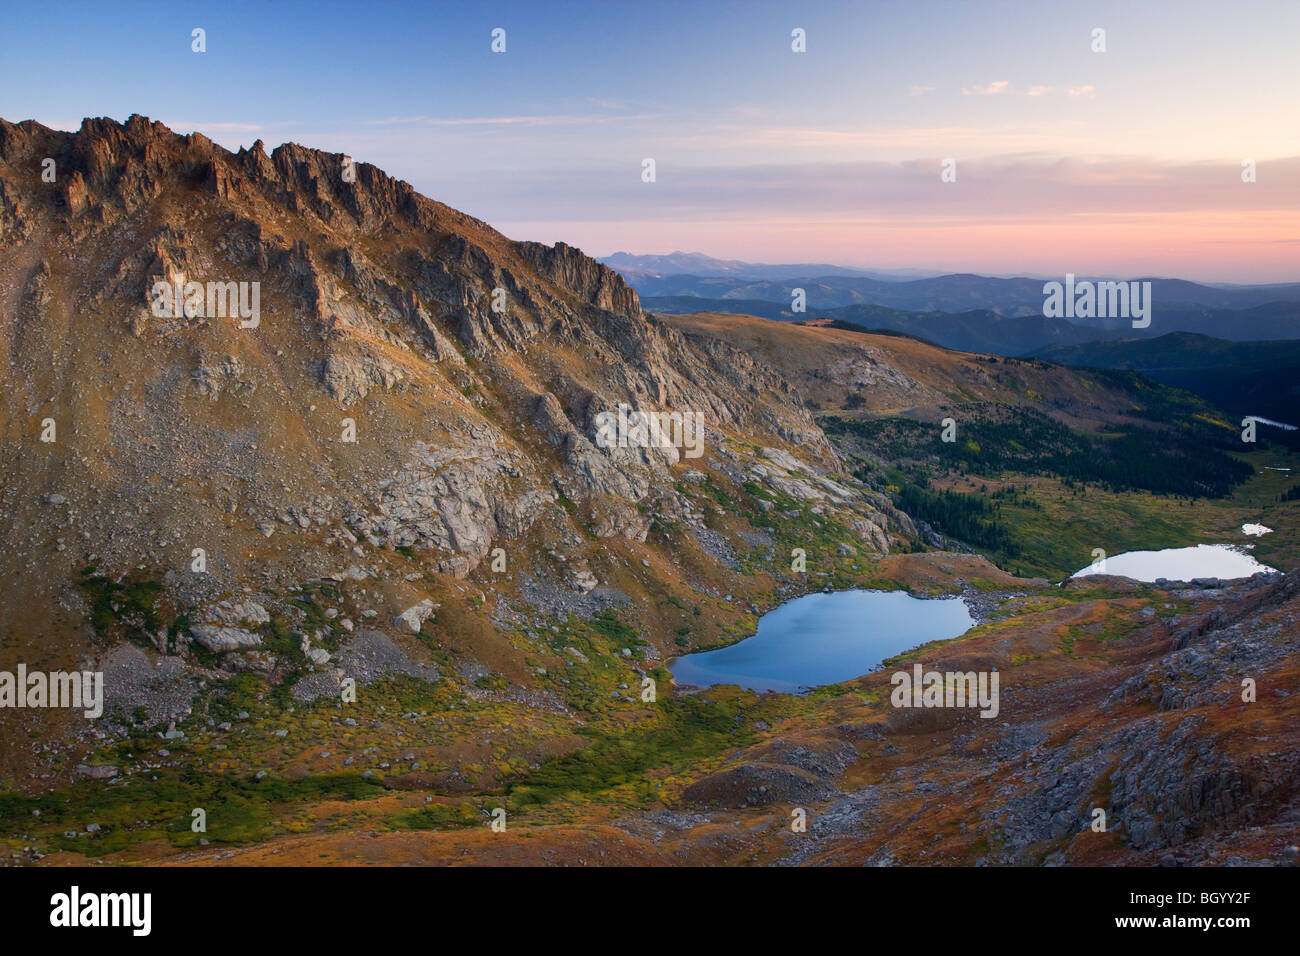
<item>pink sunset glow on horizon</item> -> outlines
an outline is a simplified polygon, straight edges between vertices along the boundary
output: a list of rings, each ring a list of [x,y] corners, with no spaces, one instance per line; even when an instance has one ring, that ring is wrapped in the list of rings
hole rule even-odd
[[[1173,276],[1206,282],[1264,283],[1294,281],[1300,276],[1300,242],[1291,216],[1276,216],[1236,219],[1187,213],[1123,223],[1117,228],[1115,221],[1064,224],[1036,222],[927,224],[904,221],[809,223],[779,221],[754,223],[753,234],[737,240],[733,224],[702,222],[653,222],[637,224],[635,235],[623,224],[601,222],[567,223],[561,235],[548,223],[503,223],[505,234],[552,243],[560,240],[573,244],[577,233],[589,237],[583,251],[601,257],[623,250],[662,255],[683,248],[719,258],[761,262],[812,262],[867,269],[919,268],[941,272],[1059,276],[1067,272],[1128,277]]]

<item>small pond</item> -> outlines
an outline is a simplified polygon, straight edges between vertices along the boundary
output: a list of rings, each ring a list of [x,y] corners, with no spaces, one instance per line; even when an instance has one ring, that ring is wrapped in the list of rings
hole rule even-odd
[[[854,678],[877,669],[886,658],[934,640],[956,638],[976,623],[961,598],[917,599],[902,591],[891,592],[854,590],[809,594],[790,601],[760,617],[756,635],[724,648],[679,657],[669,665],[676,683],[704,687],[727,683],[759,691],[795,692]]]

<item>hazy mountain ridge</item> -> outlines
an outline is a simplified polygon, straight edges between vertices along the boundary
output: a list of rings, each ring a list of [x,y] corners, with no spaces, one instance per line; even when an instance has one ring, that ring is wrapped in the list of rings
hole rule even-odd
[[[754,280],[729,276],[666,275],[648,276],[629,273],[626,280],[644,297],[659,300],[692,296],[713,302],[730,300],[763,301],[790,308],[794,289],[804,289],[807,309],[821,312],[856,305],[880,306],[906,311],[956,313],[983,309],[1007,317],[1042,315],[1045,297],[1043,288],[1046,281],[1064,281],[1064,276],[1052,279],[1000,278],[958,274],[890,282],[856,276],[800,274],[774,279]],[[1228,330],[1244,325],[1248,330],[1223,337],[1276,338],[1279,330],[1300,334],[1300,283],[1245,287],[1215,287],[1174,279],[1137,279],[1122,281],[1150,281],[1154,315],[1166,317],[1164,332],[1172,322],[1180,330],[1205,331],[1217,324]],[[1095,329],[1120,329],[1128,323],[1102,319],[1074,320],[1074,324]],[[1098,279],[1079,275],[1077,281]]]
[[[719,259],[701,254],[677,251],[666,255],[638,255],[622,252],[598,258],[601,263],[614,269],[627,278],[635,277],[641,281],[664,278],[670,276],[743,278],[750,280],[777,280],[793,275],[812,274],[822,276],[858,276],[886,281],[893,281],[935,274],[931,271],[917,269],[873,270],[822,264],[781,265]]]
[[[1149,339],[1130,339],[1042,348],[1034,354],[1065,365],[1135,370],[1163,383],[1197,392],[1229,411],[1242,415],[1256,415],[1292,424],[1300,424],[1300,342],[1294,340],[1234,342],[1190,332],[1176,332]]]
[[[872,305],[859,305],[830,309],[810,308],[807,312],[793,313],[790,308],[759,300],[701,300],[680,296],[671,298],[647,297],[643,300],[646,310],[671,314],[684,314],[699,311],[758,315],[775,320],[794,322],[822,319],[846,323],[863,329],[901,332],[921,338],[943,348],[1013,356],[1027,354],[1052,345],[1090,342],[1105,334],[1064,320],[1036,315],[1003,316],[988,310],[973,310],[959,313],[910,311]]]
[[[1244,342],[1300,338],[1300,307],[1291,303],[1277,303],[1241,310],[1219,310],[1196,306],[1169,308],[1154,305],[1149,328],[1133,329],[1131,320],[1110,320],[1090,325],[1038,313],[1006,314],[986,309],[972,309],[964,312],[907,310],[875,305],[856,305],[822,309],[811,305],[803,312],[792,312],[791,304],[757,299],[705,299],[688,296],[647,296],[642,300],[647,310],[670,314],[683,314],[700,311],[755,315],[782,321],[804,321],[817,318],[839,321],[867,328],[906,332],[948,348],[1013,356],[1036,354],[1045,348],[1137,337],[1156,337],[1177,330]]]

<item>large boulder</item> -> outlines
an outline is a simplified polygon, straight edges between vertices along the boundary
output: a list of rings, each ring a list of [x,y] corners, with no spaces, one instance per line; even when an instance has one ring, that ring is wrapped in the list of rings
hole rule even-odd
[[[398,630],[413,634],[418,634],[424,622],[431,618],[435,610],[440,606],[429,599],[425,599],[417,604],[405,610],[395,618],[394,625]]]
[[[190,628],[190,638],[209,651],[219,653],[256,647],[262,643],[262,636],[238,627],[211,625],[195,625]]]

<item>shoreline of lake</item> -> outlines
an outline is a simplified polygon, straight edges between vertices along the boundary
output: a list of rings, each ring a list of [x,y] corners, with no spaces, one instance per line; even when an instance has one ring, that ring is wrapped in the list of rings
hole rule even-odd
[[[669,659],[666,663],[675,689],[683,693],[698,693],[720,685],[735,685],[761,693],[804,693],[821,686],[851,680],[880,669],[889,658],[936,641],[957,638],[982,622],[984,614],[976,614],[966,593],[919,597],[904,590],[853,589],[806,593],[784,602],[761,616],[755,633],[734,643]],[[873,623],[874,631],[859,630],[866,614]]]

